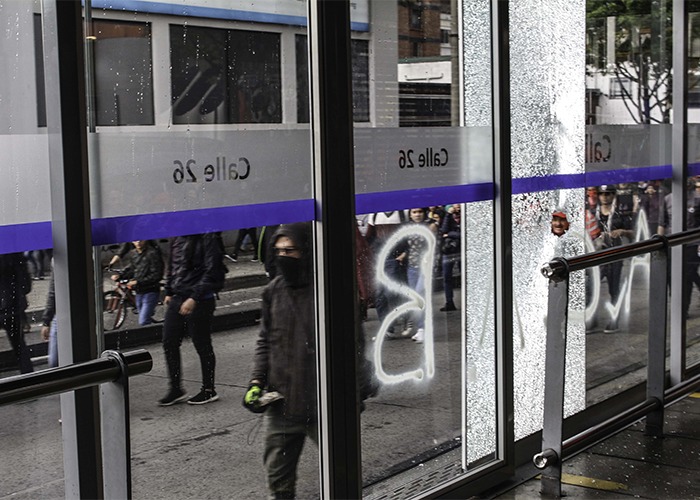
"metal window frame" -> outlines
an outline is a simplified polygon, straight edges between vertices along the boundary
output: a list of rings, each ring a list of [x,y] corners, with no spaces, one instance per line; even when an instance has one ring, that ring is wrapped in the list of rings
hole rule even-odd
[[[308,47],[309,51],[312,152],[316,207],[316,281],[319,382],[321,481],[322,498],[361,498],[362,486],[356,358],[356,341],[360,326],[356,316],[355,235],[354,170],[351,60],[350,5],[349,0],[313,0],[308,2],[309,14]]]
[[[44,0],[42,4],[43,36],[45,64],[45,82],[49,152],[55,287],[57,308],[59,361],[62,365],[89,361],[98,357],[90,217],[87,142],[87,116],[82,8],[81,0]],[[62,426],[63,427],[65,492],[67,498],[103,498],[103,492],[99,394],[96,386],[61,395]]]
[[[686,230],[686,217],[677,216],[685,211],[687,199],[686,181],[688,177],[687,132],[687,103],[688,99],[687,80],[687,67],[688,45],[687,35],[688,9],[685,0],[671,0],[673,4],[672,66],[675,77],[672,84],[673,108],[673,121],[671,129],[672,153],[672,202],[674,207],[683,207],[682,212],[676,208],[676,215],[672,221],[672,231],[676,233]],[[670,314],[670,379],[672,386],[680,383],[686,377],[686,323],[682,304],[683,286],[683,279],[671,279]],[[683,248],[679,246],[672,249],[671,264],[671,276],[681,277],[683,273]]]

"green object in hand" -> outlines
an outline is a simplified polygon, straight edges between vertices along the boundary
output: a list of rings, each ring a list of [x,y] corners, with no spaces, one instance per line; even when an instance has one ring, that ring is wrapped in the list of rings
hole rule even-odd
[[[262,391],[261,387],[256,385],[252,385],[248,390],[244,397],[244,401],[246,405],[253,405],[259,401]]]

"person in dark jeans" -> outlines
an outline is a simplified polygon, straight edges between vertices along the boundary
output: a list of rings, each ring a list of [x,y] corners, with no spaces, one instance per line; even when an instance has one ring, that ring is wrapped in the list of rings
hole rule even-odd
[[[160,282],[163,276],[163,259],[157,243],[146,240],[137,240],[132,242],[134,247],[134,254],[132,258],[132,264],[119,273],[112,276],[113,281],[127,278],[129,287],[136,292],[136,303],[139,316],[139,324],[143,326],[153,323],[153,314],[160,295]]]
[[[249,236],[253,247],[253,255],[251,262],[259,262],[258,251],[258,243],[257,228],[253,227],[251,228],[243,228],[238,231],[237,239],[234,248],[234,253],[230,257],[235,263],[238,259],[238,254],[242,249],[243,244],[246,236]]]
[[[26,261],[22,253],[0,254],[0,326],[6,330],[9,340],[18,362],[21,373],[29,373],[33,371],[29,351],[23,339],[22,319],[28,306],[26,295],[31,289],[31,280]]]
[[[456,203],[445,217],[440,231],[442,238],[442,264],[445,304],[440,310],[444,312],[457,310],[454,300],[453,272],[455,265],[461,261],[461,235],[460,231],[461,219],[461,206]]]
[[[167,268],[164,302],[166,306],[163,331],[163,345],[170,383],[170,389],[167,395],[159,401],[159,406],[169,406],[186,400],[190,404],[206,404],[220,399],[215,390],[215,358],[211,338],[211,322],[215,307],[215,294],[221,288],[225,274],[223,262],[223,248],[220,233],[209,233],[201,235],[179,236],[171,240],[169,264]],[[202,377],[202,389],[196,396],[188,399],[181,385],[182,374],[180,348],[184,335],[189,335],[200,358]]]

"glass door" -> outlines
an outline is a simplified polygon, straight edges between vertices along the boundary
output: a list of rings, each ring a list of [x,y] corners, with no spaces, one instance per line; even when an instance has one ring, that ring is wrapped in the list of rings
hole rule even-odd
[[[491,83],[491,3],[435,1],[417,2],[372,2],[369,32],[353,25],[353,69],[368,68],[367,78],[359,71],[353,71],[356,212],[357,216],[357,277],[366,357],[373,369],[373,383],[360,418],[364,493],[368,498],[409,497],[466,475],[503,457],[497,450],[498,414],[496,390],[498,377],[494,315],[495,279]]]

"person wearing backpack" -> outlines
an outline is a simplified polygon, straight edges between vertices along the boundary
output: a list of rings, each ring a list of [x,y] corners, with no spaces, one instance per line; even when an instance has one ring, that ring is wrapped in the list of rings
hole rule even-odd
[[[186,400],[189,404],[199,405],[213,402],[219,399],[215,389],[215,358],[211,338],[211,322],[215,308],[216,293],[223,288],[226,270],[223,260],[223,244],[220,233],[207,233],[198,235],[180,236],[173,238],[170,243],[169,263],[166,274],[164,303],[166,307],[163,331],[163,345],[170,387],[166,396],[159,401],[159,406],[169,406]],[[180,348],[184,335],[189,335],[200,358],[202,377],[202,388],[198,394],[189,399],[181,384],[182,376]]]
[[[22,253],[0,254],[0,327],[5,328],[9,340],[18,362],[21,373],[29,373],[33,371],[29,350],[26,345],[23,338],[22,320],[28,305],[26,296],[31,290],[31,279],[25,258]]]

